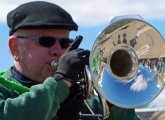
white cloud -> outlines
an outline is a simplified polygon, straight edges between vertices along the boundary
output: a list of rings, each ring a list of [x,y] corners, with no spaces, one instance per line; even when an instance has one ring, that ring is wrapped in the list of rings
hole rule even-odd
[[[57,1],[51,0],[45,0],[47,1],[55,3],[59,5],[68,11],[78,23],[78,24],[87,25],[98,25],[107,22],[115,16],[129,14],[139,14],[145,18],[146,19],[152,19],[156,20],[161,19],[165,19],[165,1],[163,0],[115,0],[84,0],[80,1],[76,0],[55,0]],[[1,0],[0,3],[0,7],[1,11],[0,16],[0,21],[2,22],[6,21],[6,16],[9,11],[13,9],[17,6],[23,3],[31,1],[35,1],[33,0]]]

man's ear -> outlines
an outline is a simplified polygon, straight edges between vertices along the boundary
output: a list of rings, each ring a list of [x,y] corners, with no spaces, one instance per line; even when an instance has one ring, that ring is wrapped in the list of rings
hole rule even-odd
[[[8,45],[11,53],[13,57],[16,56],[18,56],[18,47],[17,43],[16,38],[15,36],[10,36],[9,38]]]

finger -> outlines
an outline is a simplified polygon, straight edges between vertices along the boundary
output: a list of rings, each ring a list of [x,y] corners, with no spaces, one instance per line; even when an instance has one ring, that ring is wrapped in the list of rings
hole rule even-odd
[[[90,53],[90,51],[88,50],[82,50],[78,52],[78,56],[83,57],[84,56],[89,57]]]
[[[86,65],[84,64],[88,65],[89,64],[89,60],[90,52],[89,50],[84,50],[80,52],[79,51],[78,56],[81,60],[81,64]]]
[[[70,51],[78,48],[83,38],[80,34],[79,36],[76,37],[74,41],[69,47],[67,50],[68,51]]]

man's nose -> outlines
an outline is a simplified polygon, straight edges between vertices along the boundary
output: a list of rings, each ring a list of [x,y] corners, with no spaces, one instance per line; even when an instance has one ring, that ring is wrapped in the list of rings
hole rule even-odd
[[[51,55],[56,56],[61,56],[64,52],[64,51],[61,47],[60,43],[57,39],[55,43],[51,48]]]

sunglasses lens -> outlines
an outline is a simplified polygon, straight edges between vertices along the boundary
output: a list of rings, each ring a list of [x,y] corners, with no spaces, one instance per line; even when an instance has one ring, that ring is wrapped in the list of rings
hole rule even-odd
[[[39,39],[39,44],[44,47],[50,47],[54,45],[56,40],[55,38],[51,37],[44,37],[44,36]]]
[[[56,38],[52,37],[42,36],[44,37],[40,37],[39,42],[40,45],[44,47],[51,47],[55,44],[56,40]],[[67,49],[69,47],[70,43],[74,42],[73,41],[72,39],[67,38],[63,38],[59,40],[61,48],[63,49]]]
[[[74,42],[73,41],[72,39],[67,38],[65,39],[61,39],[60,43],[61,47],[61,48],[66,49],[69,47],[70,43]]]

